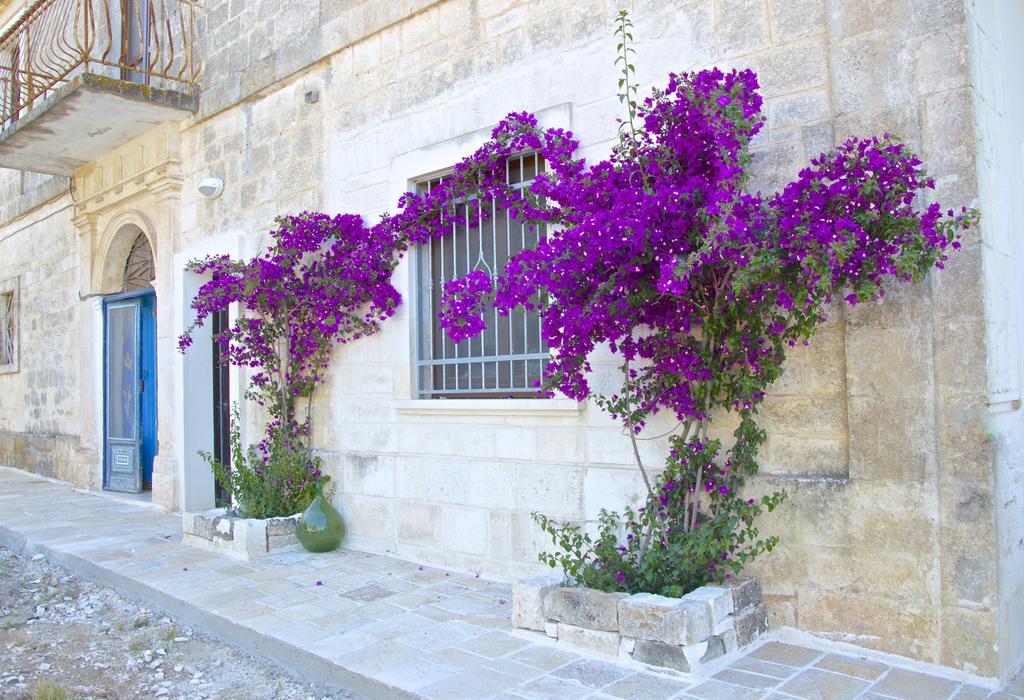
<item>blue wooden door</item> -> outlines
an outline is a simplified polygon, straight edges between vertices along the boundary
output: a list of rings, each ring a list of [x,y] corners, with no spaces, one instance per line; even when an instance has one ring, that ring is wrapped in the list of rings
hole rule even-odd
[[[153,461],[157,451],[157,400],[156,333],[156,298],[154,293],[141,297],[141,352],[140,401],[141,413],[140,417],[142,442],[141,447],[141,465],[143,489],[152,489]]]
[[[156,436],[155,295],[150,291],[142,294],[125,295],[109,298],[104,304],[105,332],[104,395],[105,399],[104,486],[108,490],[133,493],[139,493],[151,483],[153,458],[155,454]]]

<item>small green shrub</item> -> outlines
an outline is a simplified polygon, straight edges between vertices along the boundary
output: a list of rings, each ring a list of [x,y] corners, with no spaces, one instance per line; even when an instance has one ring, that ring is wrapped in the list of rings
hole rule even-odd
[[[316,481],[328,478],[321,474],[319,458],[313,457],[297,440],[290,438],[282,428],[272,426],[267,439],[246,449],[241,442],[238,408],[233,408],[230,432],[231,466],[227,467],[208,452],[200,451],[200,455],[211,467],[216,481],[231,495],[237,511],[242,517],[259,519],[290,516],[305,510],[314,497]]]

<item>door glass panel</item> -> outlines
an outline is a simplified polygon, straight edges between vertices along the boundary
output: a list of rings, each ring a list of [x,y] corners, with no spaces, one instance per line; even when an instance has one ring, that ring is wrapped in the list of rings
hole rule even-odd
[[[136,316],[138,307],[134,304],[108,307],[108,340],[108,437],[116,439],[127,439],[132,440],[136,438],[137,362],[137,350],[138,346],[137,331],[138,327]]]

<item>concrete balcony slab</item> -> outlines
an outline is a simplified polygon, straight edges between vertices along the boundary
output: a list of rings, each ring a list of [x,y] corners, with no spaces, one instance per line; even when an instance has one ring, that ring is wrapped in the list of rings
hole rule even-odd
[[[37,101],[29,111],[16,121],[6,124],[0,134],[0,167],[66,176],[71,176],[77,168],[94,161],[104,154],[166,121],[178,121],[194,113],[199,101],[195,95],[129,82],[91,73],[82,73],[72,78],[43,99]]]

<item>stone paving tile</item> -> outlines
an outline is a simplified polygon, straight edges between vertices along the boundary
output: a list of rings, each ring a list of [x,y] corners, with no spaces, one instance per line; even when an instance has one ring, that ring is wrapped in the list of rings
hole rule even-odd
[[[479,666],[507,675],[517,678],[521,682],[532,680],[546,674],[542,670],[511,660],[510,658],[504,657],[505,658],[487,659]]]
[[[511,620],[511,615],[481,614],[471,614],[461,616],[461,620],[467,623],[490,629],[496,629],[506,631],[512,629]]]
[[[742,658],[728,666],[730,669],[744,671],[774,678],[781,679],[785,679],[793,675],[796,671],[794,667],[777,664],[759,659],[747,658]]]
[[[377,600],[359,607],[358,609],[361,615],[372,617],[379,619],[383,619],[407,613],[405,609],[390,604],[383,600]]]
[[[731,669],[727,669],[714,675],[713,679],[739,686],[763,690],[773,688],[779,684],[779,679]]]
[[[891,668],[883,664],[851,656],[836,654],[829,654],[816,663],[815,667],[871,681],[876,680]]]
[[[364,647],[335,659],[342,666],[370,676],[375,676],[385,669],[415,660],[422,655],[419,650],[396,641],[386,641]]]
[[[233,604],[222,606],[211,606],[216,610],[218,614],[231,620],[242,621],[258,617],[271,615],[275,610],[271,607],[262,603],[253,601],[244,601],[240,602],[236,600]]]
[[[1024,697],[1024,673],[1009,682],[1003,690],[1009,694]]]
[[[259,601],[276,609],[280,610],[304,604],[308,604],[317,600],[317,597],[306,591],[292,589],[260,598]]]
[[[621,666],[605,662],[589,659],[582,659],[554,671],[552,675],[556,677],[575,681],[581,685],[595,689],[600,689],[617,681],[631,674],[629,670]]]
[[[804,700],[818,700],[825,698],[832,700],[851,700],[869,686],[869,682],[855,678],[817,669],[811,669],[801,673],[778,688],[779,691]]]
[[[418,614],[440,622],[450,621],[454,618],[460,619],[464,619],[465,616],[454,615],[449,611],[436,607],[436,605],[431,604],[415,608],[411,608]]]
[[[692,698],[699,698],[703,700],[753,700],[761,698],[766,694],[761,690],[753,688],[744,688],[715,680],[711,680],[686,689],[683,697]]]
[[[349,614],[335,612],[325,615],[324,617],[313,620],[313,623],[325,628],[329,630],[333,633],[338,634],[360,629],[380,621],[375,618],[367,617],[361,615],[356,612]],[[378,636],[377,641],[381,640]]]
[[[795,667],[802,667],[807,665],[823,654],[821,651],[781,642],[769,642],[759,647],[748,655],[752,658],[758,659]]]
[[[314,646],[325,639],[332,636],[331,631],[319,626],[308,623],[286,620],[287,626],[270,630],[269,636],[289,643],[299,647],[306,647],[311,644]]]
[[[395,639],[416,631],[427,631],[437,625],[437,621],[412,613],[404,613],[392,616],[360,628],[362,632],[373,635],[386,640]]]
[[[485,632],[482,628],[466,624],[457,620],[448,620],[426,630],[420,630],[399,637],[397,640],[425,652],[434,652],[448,647],[457,645]]]
[[[944,700],[950,697],[959,685],[957,682],[903,669],[894,668],[872,686],[870,691],[903,700]]]
[[[420,589],[414,589],[408,592],[397,594],[387,599],[389,603],[407,609],[412,609],[432,604],[438,602],[444,598],[442,594],[432,591]]]
[[[581,698],[588,696],[593,690],[571,681],[550,676],[544,676],[535,680],[516,688],[514,692],[522,697],[535,698],[550,698],[554,700]]]
[[[839,700],[857,694],[858,700],[905,698],[976,700],[1007,700],[1024,695],[1024,683],[1017,679],[1004,694],[851,656],[772,640],[722,669],[711,679],[679,679],[573,653],[540,635],[512,634],[510,584],[437,569],[382,555],[344,550],[322,556],[294,550],[247,562],[181,544],[180,517],[0,469],[0,536],[6,533],[63,554],[70,563],[87,562],[107,573],[114,585],[130,579],[135,593],[149,589],[189,607],[194,617],[233,622],[250,641],[254,634],[319,655],[323,660],[386,686],[434,698],[565,698],[658,700],[672,698],[743,700],[750,698]]]
[[[489,631],[484,634],[476,636],[460,644],[459,647],[472,653],[491,658],[495,658],[506,655],[529,645],[528,641],[510,635],[503,632]]]
[[[659,700],[675,696],[683,690],[687,684],[672,679],[645,673],[636,673],[606,687],[602,691],[604,695],[629,700]]]
[[[968,686],[962,686],[951,698],[951,700],[986,700],[992,693],[991,691],[986,689]],[[1009,698],[1013,696],[1005,696]]]
[[[490,610],[491,604],[470,599],[463,596],[444,599],[434,604],[434,606],[442,610],[461,615],[486,612]]]
[[[511,659],[546,671],[550,671],[577,660],[579,656],[570,652],[549,646],[541,646],[535,645],[523,649],[511,655]]]
[[[326,658],[331,661],[337,661],[349,654],[381,643],[379,638],[365,634],[356,629],[327,637],[317,645],[318,651]]]
[[[446,664],[461,670],[467,670],[479,667],[492,660],[477,655],[456,647],[448,647],[424,657],[430,660],[439,663]]]
[[[389,685],[408,691],[416,691],[422,688],[453,677],[456,673],[449,667],[422,659],[418,659],[384,669],[377,675],[377,679]]]
[[[462,672],[452,677],[418,689],[418,693],[427,698],[439,700],[465,700],[469,698],[489,698],[517,685],[517,679],[488,669],[477,668]]]
[[[395,592],[377,585],[368,585],[342,593],[342,596],[360,602],[372,602],[392,596]]]

